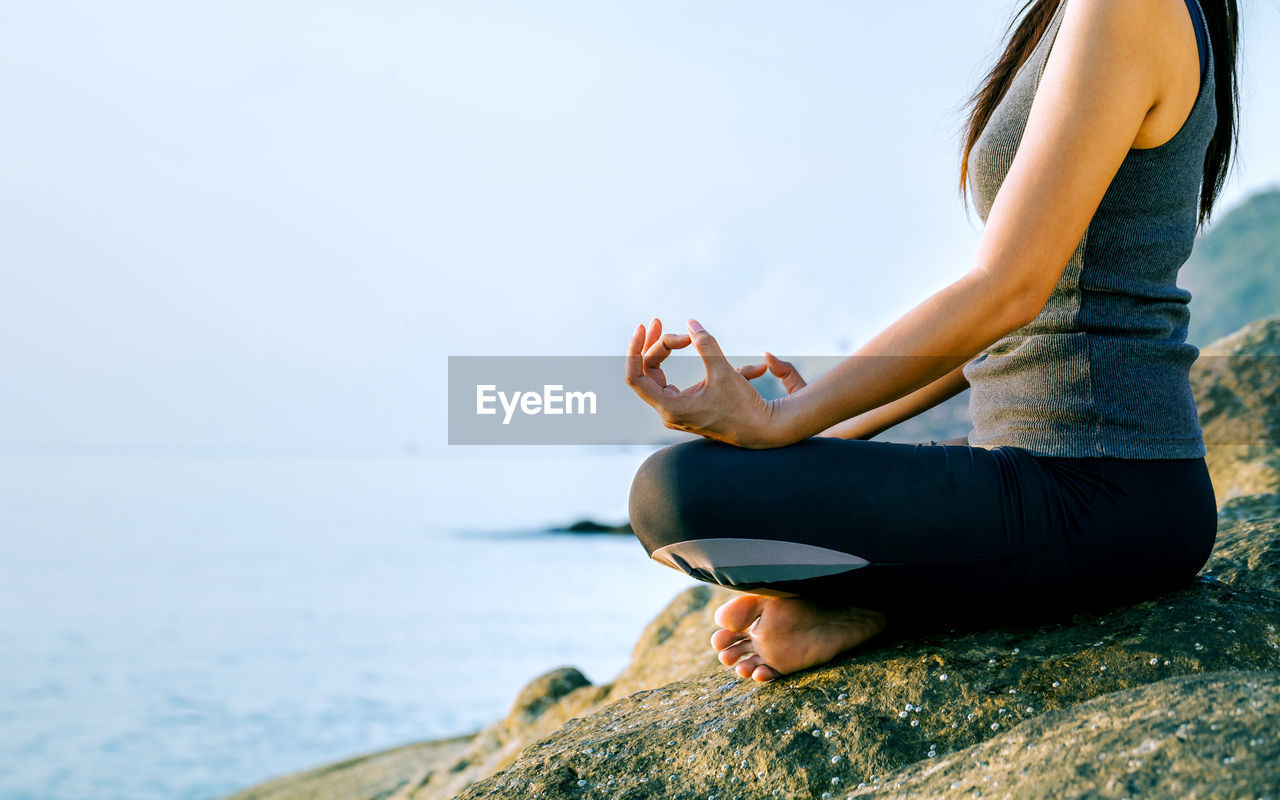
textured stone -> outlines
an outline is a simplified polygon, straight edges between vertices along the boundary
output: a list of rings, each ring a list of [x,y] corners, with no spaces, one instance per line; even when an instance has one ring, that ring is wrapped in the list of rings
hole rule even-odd
[[[635,645],[629,666],[611,683],[593,687],[576,669],[562,668],[538,677],[521,691],[509,715],[479,732],[446,771],[437,771],[419,783],[413,798],[447,798],[510,763],[524,746],[553,732],[572,717],[589,714],[607,704],[636,692],[655,688],[719,665],[707,639],[714,629],[713,610],[730,595],[727,590],[699,585],[680,593],[646,628]]]
[[[262,783],[234,795],[227,800],[348,800],[352,798],[387,800],[405,800],[436,774],[447,770],[470,745],[473,735],[459,737],[413,744],[288,775]]]
[[[1180,675],[1223,670],[1280,670],[1280,595],[1201,579],[1190,587],[1139,603],[1048,625],[878,636],[837,661],[765,685],[743,680],[721,667],[626,697],[586,716],[576,718],[525,749],[510,766],[464,791],[461,798],[540,797],[548,798],[741,797],[820,797],[823,791],[840,791],[988,740],[1028,720],[1103,695]]]
[[[1253,494],[1233,497],[1223,502],[1219,507],[1219,525],[1243,520],[1280,518],[1280,494]]]
[[[1280,593],[1280,518],[1248,519],[1224,524],[1220,523],[1213,553],[1201,573],[1236,586],[1251,586]]]
[[[1259,320],[1202,348],[1199,358],[1192,368],[1191,376],[1206,447],[1206,461],[1210,469],[1219,505],[1240,496],[1280,494],[1280,315]]]
[[[1252,671],[1227,671],[1178,676],[1135,688],[1109,693],[1028,721],[984,743],[947,755],[926,759],[851,794],[853,798],[967,798],[976,796],[1038,800],[1044,797],[1275,798],[1280,787],[1280,673]]]

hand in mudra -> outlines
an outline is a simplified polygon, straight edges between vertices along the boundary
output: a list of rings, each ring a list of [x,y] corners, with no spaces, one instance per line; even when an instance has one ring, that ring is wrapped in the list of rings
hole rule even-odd
[[[657,410],[668,428],[687,431],[740,447],[760,449],[790,444],[779,426],[779,401],[765,401],[748,381],[770,371],[782,381],[790,396],[806,385],[793,365],[766,353],[766,363],[734,368],[727,360],[714,337],[692,318],[688,323],[689,334],[663,334],[661,321],[655,317],[647,331],[644,325],[638,325],[630,341],[627,354],[626,381],[638,395]],[[660,365],[673,351],[691,345],[700,354],[706,369],[706,378],[683,390],[667,382]]]

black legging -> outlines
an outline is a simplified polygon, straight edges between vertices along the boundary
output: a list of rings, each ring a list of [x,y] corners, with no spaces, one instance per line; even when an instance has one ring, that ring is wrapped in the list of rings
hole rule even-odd
[[[905,621],[949,620],[979,614],[1039,615],[1073,611],[1137,598],[1188,583],[1206,562],[1217,534],[1216,500],[1205,460],[1039,457],[1020,447],[970,447],[964,437],[925,444],[813,437],[785,447],[762,450],[744,449],[703,438],[665,447],[645,459],[631,486],[629,519],[650,557],[704,581],[765,594],[795,594],[822,603],[870,608]]]

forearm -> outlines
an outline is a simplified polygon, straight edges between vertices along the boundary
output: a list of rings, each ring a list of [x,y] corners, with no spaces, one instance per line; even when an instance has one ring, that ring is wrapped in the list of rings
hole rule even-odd
[[[832,426],[816,435],[848,439],[869,439],[903,421],[921,414],[967,389],[969,384],[963,373],[964,363],[946,375],[915,391],[898,399]]]
[[[850,356],[797,393],[775,402],[774,414],[776,439],[783,444],[796,442],[903,398],[953,372],[995,341],[1033,319],[1027,299],[979,270],[975,270],[930,296]]]

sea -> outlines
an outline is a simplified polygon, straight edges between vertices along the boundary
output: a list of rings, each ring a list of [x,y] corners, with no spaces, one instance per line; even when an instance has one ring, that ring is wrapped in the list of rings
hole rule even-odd
[[[522,685],[547,670],[574,665],[594,683],[608,682],[625,666],[643,626],[693,580],[649,559],[633,535],[551,533],[549,529],[583,519],[623,522],[631,476],[651,448],[558,447],[452,448],[71,447],[0,450],[0,799],[207,800],[273,777],[402,744],[471,732],[505,715]]]

